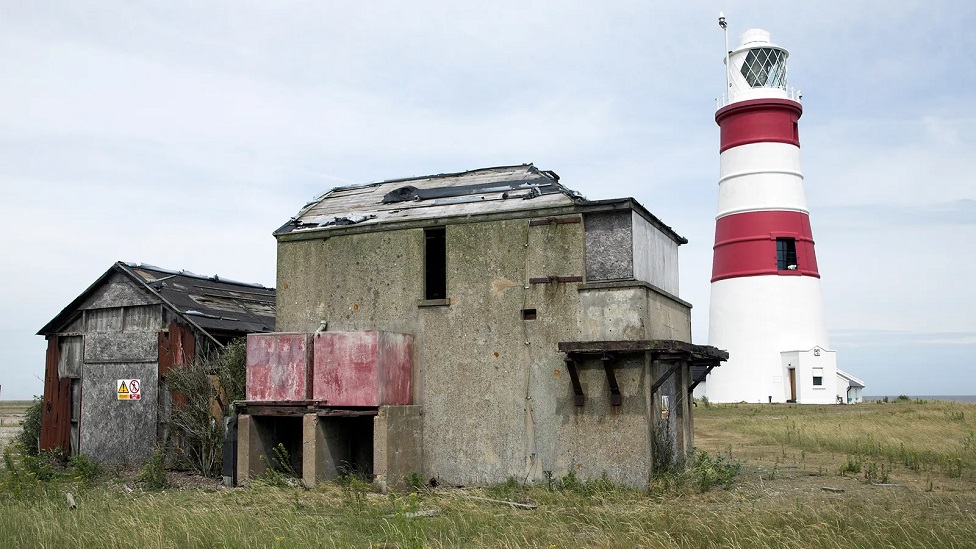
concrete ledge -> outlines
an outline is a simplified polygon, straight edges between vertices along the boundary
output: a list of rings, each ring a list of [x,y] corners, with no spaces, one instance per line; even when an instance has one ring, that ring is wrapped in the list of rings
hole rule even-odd
[[[632,279],[628,280],[623,280],[592,282],[581,284],[577,287],[578,292],[586,291],[615,289],[644,288],[667,298],[691,310],[692,304],[658,287],[643,281]]]

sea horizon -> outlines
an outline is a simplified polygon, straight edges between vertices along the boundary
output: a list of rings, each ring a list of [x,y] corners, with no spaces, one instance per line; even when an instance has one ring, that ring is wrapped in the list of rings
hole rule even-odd
[[[917,395],[905,394],[913,400],[919,399],[922,400],[939,400],[959,402],[976,403],[976,395]],[[864,396],[863,401],[878,401],[882,400],[887,396],[889,400],[894,400],[902,393],[892,395],[878,395]]]

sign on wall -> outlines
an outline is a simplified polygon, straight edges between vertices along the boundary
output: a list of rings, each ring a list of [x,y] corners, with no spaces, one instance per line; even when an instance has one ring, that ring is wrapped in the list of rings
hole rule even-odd
[[[117,400],[141,400],[141,383],[139,379],[118,379],[116,385]]]

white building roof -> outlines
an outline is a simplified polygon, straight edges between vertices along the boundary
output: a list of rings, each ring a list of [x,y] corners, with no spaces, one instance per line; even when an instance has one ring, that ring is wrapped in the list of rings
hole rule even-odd
[[[865,387],[864,382],[850,374],[838,368],[836,372],[839,377],[843,378],[847,381],[850,386],[859,387]]]

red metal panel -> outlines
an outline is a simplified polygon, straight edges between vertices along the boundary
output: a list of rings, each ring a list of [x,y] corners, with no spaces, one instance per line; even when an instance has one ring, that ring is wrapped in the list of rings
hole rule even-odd
[[[314,352],[313,387],[312,398],[319,401],[323,400],[332,406],[376,406],[390,404],[412,404],[412,336],[374,331],[359,332],[323,332],[315,335]]]
[[[719,218],[716,223],[712,282],[735,277],[766,275],[797,275],[819,277],[810,222],[808,214],[788,211],[759,211],[731,215]],[[777,270],[776,237],[795,238],[798,270]]]
[[[406,334],[381,332],[379,350],[379,403],[385,405],[412,405],[412,374],[413,336]]]
[[[374,331],[364,332],[326,332],[316,334],[314,345],[313,400],[325,400],[328,404],[336,406],[379,406],[378,367],[379,332]]]
[[[715,119],[720,127],[721,142],[720,152],[741,145],[762,142],[788,143],[799,147],[798,120],[802,114],[802,106],[794,101],[782,99],[757,99],[733,103],[716,112]]]
[[[312,334],[296,333],[269,333],[265,334],[248,334],[247,341],[246,398],[249,401],[288,401],[309,399],[311,391]]]
[[[46,357],[44,391],[42,410],[42,426],[40,440],[40,450],[49,450],[60,448],[68,452],[70,446],[70,415],[71,409],[70,386],[70,378],[58,378],[58,350],[59,338],[55,336],[49,336]]]
[[[195,355],[195,340],[193,330],[189,327],[176,322],[171,322],[166,331],[160,331],[158,337],[158,371],[160,380],[164,379],[169,371],[173,368],[187,365],[192,361]],[[181,393],[173,392],[172,397],[173,407],[180,407],[187,403],[187,397]]]

